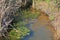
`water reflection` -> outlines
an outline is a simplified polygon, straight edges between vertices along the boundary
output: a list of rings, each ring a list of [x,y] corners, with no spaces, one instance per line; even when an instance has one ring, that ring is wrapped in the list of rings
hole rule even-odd
[[[32,30],[31,29],[30,35],[24,36],[26,37],[21,40],[29,40],[30,37],[34,37],[32,36],[34,35]]]
[[[40,14],[42,15],[38,17],[38,19],[33,22],[30,21],[29,24],[26,25],[28,29],[29,28],[31,31],[30,35],[25,37],[23,40],[53,40],[53,32],[54,28],[52,27],[48,18],[49,17],[44,14]]]

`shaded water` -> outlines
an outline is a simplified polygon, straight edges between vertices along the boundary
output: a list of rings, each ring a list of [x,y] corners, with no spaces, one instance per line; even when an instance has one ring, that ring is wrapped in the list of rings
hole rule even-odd
[[[48,17],[44,12],[41,12],[41,14],[38,18],[38,19],[33,21],[33,23],[29,22],[31,23],[27,26],[31,25],[29,26],[31,27],[27,27],[31,30],[30,36],[26,36],[23,40],[53,40],[53,36],[54,30],[53,26],[52,26]]]

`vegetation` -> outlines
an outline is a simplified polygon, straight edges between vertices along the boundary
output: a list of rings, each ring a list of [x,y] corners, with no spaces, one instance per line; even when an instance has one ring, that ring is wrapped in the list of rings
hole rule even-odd
[[[8,33],[8,38],[9,40],[20,40],[25,37],[25,36],[30,34],[30,30],[26,27],[26,24],[28,24],[28,22],[27,21],[30,21],[30,20],[35,19],[39,16],[40,16],[40,12],[38,10],[34,9],[33,10],[29,8],[28,10],[27,7],[31,7],[29,5],[33,5],[33,7],[35,7],[40,10],[39,8],[41,7],[41,9],[42,9],[48,12],[48,13],[52,13],[52,11],[54,11],[55,10],[54,8],[56,3],[57,4],[57,6],[56,6],[60,10],[60,6],[58,6],[58,5],[60,5],[60,3],[59,4],[57,0],[53,0],[55,2],[55,4],[54,3],[52,3],[53,5],[52,6],[51,5],[50,6],[49,5],[47,5],[48,4],[50,3],[51,0],[38,0],[37,3],[36,3],[36,0],[33,0],[33,4],[32,4],[32,0],[28,0],[28,1],[26,1],[24,0],[24,1],[21,0],[21,1],[19,0],[18,1],[16,0],[14,1],[14,0],[10,1],[10,0],[3,0],[3,1],[1,1],[0,6],[1,6],[1,9],[0,9],[1,11],[0,12],[1,12],[1,16],[2,16],[2,18],[0,18],[0,19],[3,19],[1,20],[2,21],[2,27],[0,26],[1,30],[0,31],[3,33],[0,33],[0,34],[3,34],[4,35],[5,34],[5,31],[7,31],[7,28],[6,28],[6,30],[4,29],[5,27],[9,27],[7,25],[10,25],[12,28],[11,28],[12,30]],[[54,16],[51,16],[49,18],[52,21],[53,20],[56,18]],[[14,23],[12,23],[12,25],[10,24],[13,21],[14,18]],[[40,2],[42,2],[43,1],[44,3],[43,3],[40,5]],[[47,9],[47,10],[45,10],[47,6],[49,6]],[[24,7],[24,9],[20,7]],[[44,5],[45,9],[43,8]],[[45,4],[45,1],[47,4]],[[39,7],[37,7],[38,5]],[[2,32],[3,30],[4,32]],[[27,21],[24,20],[27,20]],[[20,2],[22,2],[20,3]],[[25,2],[23,3],[23,2]],[[35,4],[37,4],[35,5]],[[4,7],[2,8],[2,7]],[[49,9],[49,8],[51,8]],[[19,10],[17,11],[17,10]],[[50,11],[50,10],[52,10]],[[12,21],[10,22],[10,21]],[[8,24],[6,25],[6,24]],[[29,3],[29,4],[28,4]],[[46,5],[46,6],[45,6]],[[19,8],[20,8],[20,9]],[[26,8],[26,9],[25,8]],[[17,12],[17,13],[16,12]],[[16,13],[16,14],[15,13]],[[1,22],[0,22],[1,23]],[[0,24],[1,25],[1,24]],[[4,27],[4,28],[3,28]]]
[[[49,0],[44,0],[48,3],[51,1]]]
[[[50,20],[52,21],[56,18],[54,16],[50,16],[49,19]]]
[[[8,39],[11,40],[19,40],[30,34],[30,30],[28,28],[27,29],[25,25],[28,24],[25,20],[27,19],[28,22],[30,18],[31,20],[37,18],[38,17],[40,13],[39,12],[35,12],[37,13],[30,11],[32,10],[27,9],[22,11],[21,10],[22,14],[22,16],[20,12],[17,12],[18,14],[15,15],[19,17],[15,20],[18,21],[12,24],[14,25],[10,25],[14,28],[9,32],[9,36]]]
[[[30,30],[29,30],[25,27],[19,27],[21,28],[17,27],[16,29],[11,30],[11,32],[9,34],[10,38],[9,36],[9,40],[19,40],[26,36],[27,35],[29,35]]]
[[[25,10],[23,11],[24,15],[23,13],[23,18],[30,19],[28,18],[33,19],[38,17],[40,13],[38,12],[32,12],[34,11],[27,9],[29,10]],[[37,11],[37,10],[36,9],[36,11]]]

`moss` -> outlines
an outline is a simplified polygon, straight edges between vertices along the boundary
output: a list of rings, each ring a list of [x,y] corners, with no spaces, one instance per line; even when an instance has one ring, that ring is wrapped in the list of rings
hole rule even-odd
[[[52,22],[55,18],[54,16],[49,16],[49,18]]]
[[[45,2],[50,3],[50,0],[45,0]]]

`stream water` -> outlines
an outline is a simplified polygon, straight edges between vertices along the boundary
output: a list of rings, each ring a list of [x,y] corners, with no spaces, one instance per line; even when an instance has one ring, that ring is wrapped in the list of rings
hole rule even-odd
[[[30,36],[26,36],[23,40],[53,40],[53,29],[54,31],[52,24],[51,26],[50,20],[49,20],[47,15],[43,13],[37,18],[37,19],[32,22],[30,21],[28,25],[26,25],[30,27],[28,27],[31,31]]]

